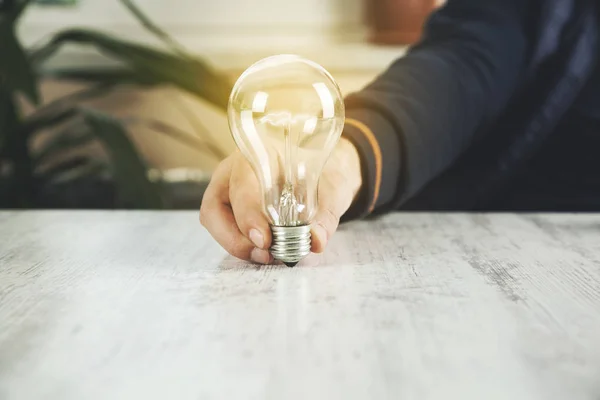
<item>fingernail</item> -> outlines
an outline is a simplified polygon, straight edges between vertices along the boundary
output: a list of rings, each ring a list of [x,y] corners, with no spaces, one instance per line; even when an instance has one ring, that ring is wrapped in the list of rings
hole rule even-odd
[[[313,227],[313,233],[316,237],[319,242],[324,246],[327,243],[328,237],[327,233],[323,226],[319,224],[315,224]]]
[[[250,239],[257,248],[262,249],[264,246],[264,238],[262,234],[256,229],[251,229],[249,235]]]
[[[262,264],[268,264],[271,260],[271,256],[269,252],[265,250],[257,248],[254,248],[251,253],[251,260],[254,262]]]

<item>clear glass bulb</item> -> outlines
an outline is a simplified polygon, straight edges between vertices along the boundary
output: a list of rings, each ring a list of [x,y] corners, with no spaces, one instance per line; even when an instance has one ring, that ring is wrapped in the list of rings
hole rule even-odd
[[[229,124],[235,142],[254,170],[261,188],[263,209],[272,226],[273,244],[271,251],[276,258],[293,265],[310,252],[310,223],[317,209],[317,187],[322,170],[340,137],[344,123],[344,102],[338,86],[330,74],[318,64],[294,55],[278,55],[263,59],[249,67],[236,82],[230,97],[228,111]]]

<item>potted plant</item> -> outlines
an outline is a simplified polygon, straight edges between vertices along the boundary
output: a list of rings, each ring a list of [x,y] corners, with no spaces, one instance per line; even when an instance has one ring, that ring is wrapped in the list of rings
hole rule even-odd
[[[31,0],[14,0],[0,11],[0,208],[46,207],[93,208],[170,208],[177,202],[172,189],[182,186],[181,176],[197,178],[198,174],[178,174],[179,178],[153,170],[147,165],[130,139],[127,129],[132,124],[139,124],[168,135],[213,156],[223,157],[219,150],[206,141],[161,122],[150,119],[128,118],[122,119],[82,106],[82,102],[102,96],[123,85],[146,87],[168,84],[201,98],[225,110],[231,87],[229,80],[209,67],[201,60],[190,54],[142,13],[131,0],[120,0],[149,32],[160,38],[165,45],[162,50],[121,39],[109,34],[87,29],[68,29],[57,33],[36,48],[24,49],[15,33],[15,27]],[[119,62],[118,67],[103,68],[95,67],[49,68],[47,61],[65,44],[94,47],[106,56]],[[86,84],[84,89],[41,106],[38,83],[45,78],[82,82]],[[99,143],[108,157],[77,156],[64,159],[55,156],[91,142]],[[23,98],[36,107],[31,114],[24,116],[19,101]],[[207,180],[202,176],[195,197],[198,202]],[[61,159],[47,168],[39,168],[50,159]],[[34,150],[32,145],[34,141],[43,145]],[[184,185],[186,193],[190,192],[190,185]],[[194,121],[197,127],[202,121]]]
[[[409,45],[415,43],[420,39],[423,25],[428,16],[440,2],[436,0],[365,0],[365,6],[366,18],[369,29],[369,40],[374,43],[378,44],[393,45]]]

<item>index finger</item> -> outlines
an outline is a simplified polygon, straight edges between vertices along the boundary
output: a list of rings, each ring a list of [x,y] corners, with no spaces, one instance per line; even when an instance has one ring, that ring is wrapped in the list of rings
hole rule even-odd
[[[232,255],[238,258],[246,260],[251,260],[261,263],[266,263],[270,262],[271,258],[270,254],[264,250],[256,249],[252,242],[242,234],[236,222],[231,208],[229,202],[229,180],[231,172],[231,160],[226,159],[216,170],[211,181],[204,194],[200,211],[200,217],[201,223],[221,246]]]

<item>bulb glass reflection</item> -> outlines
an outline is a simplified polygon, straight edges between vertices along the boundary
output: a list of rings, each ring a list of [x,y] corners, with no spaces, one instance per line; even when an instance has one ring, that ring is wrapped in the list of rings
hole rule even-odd
[[[344,108],[342,95],[335,81],[325,69],[313,62],[294,55],[278,55],[261,60],[246,70],[236,82],[229,101],[228,116],[231,131],[237,145],[252,167],[257,177],[261,189],[264,212],[274,227],[291,227],[309,225],[317,208],[317,187],[322,170],[341,134],[344,122]]]

